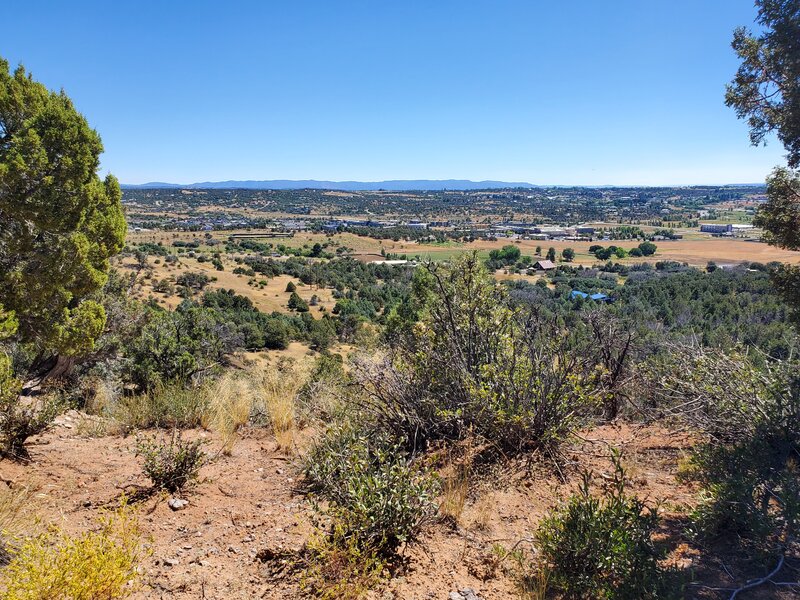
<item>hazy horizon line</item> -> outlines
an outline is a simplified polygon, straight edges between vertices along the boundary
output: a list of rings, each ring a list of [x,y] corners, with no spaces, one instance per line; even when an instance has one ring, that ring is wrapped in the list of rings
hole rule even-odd
[[[297,189],[308,188],[307,184],[314,184],[319,189],[327,189],[336,190],[335,185],[354,185],[375,186],[383,184],[421,183],[440,184],[469,184],[473,186],[488,185],[473,189],[508,188],[659,188],[682,187],[751,187],[766,186],[765,182],[730,182],[676,183],[661,184],[611,183],[594,184],[564,183],[532,183],[525,181],[508,181],[489,179],[478,180],[454,178],[431,179],[427,178],[410,179],[360,180],[353,179],[333,180],[308,178],[308,179],[234,179],[185,183],[178,183],[162,181],[148,181],[141,183],[120,182],[122,188],[163,188],[167,187],[205,189],[215,188],[222,189],[248,188],[253,189],[273,189],[266,184],[280,184],[287,187],[297,183]],[[409,190],[442,189],[459,189],[445,187],[432,188],[405,188]],[[374,190],[345,190],[349,191],[376,191]]]

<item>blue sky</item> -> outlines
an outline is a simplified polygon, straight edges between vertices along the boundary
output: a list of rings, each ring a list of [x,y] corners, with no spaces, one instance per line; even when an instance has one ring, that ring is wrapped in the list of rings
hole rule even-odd
[[[185,183],[234,179],[295,179],[368,180],[438,178],[493,179],[541,184],[636,185],[757,182],[782,160],[782,147],[773,139],[766,148],[750,148],[746,128],[723,103],[724,88],[738,65],[729,44],[734,26],[751,24],[756,14],[751,0],[577,0],[568,4],[530,0],[281,1],[241,2],[43,2],[35,0],[5,0],[0,55],[14,65],[21,62],[49,88],[64,88],[104,139],[103,172],[111,171],[124,182],[164,181]]]

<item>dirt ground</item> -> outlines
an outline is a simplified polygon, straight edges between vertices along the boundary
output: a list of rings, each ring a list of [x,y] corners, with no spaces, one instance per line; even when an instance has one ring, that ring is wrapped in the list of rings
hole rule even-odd
[[[201,483],[187,494],[188,507],[176,512],[167,507],[168,496],[156,495],[137,503],[140,522],[153,554],[142,564],[142,587],[135,598],[218,599],[287,598],[301,597],[297,576],[285,573],[277,564],[261,560],[271,551],[299,550],[312,532],[310,505],[297,490],[299,482],[295,459],[280,452],[268,430],[254,427],[245,429],[231,456],[217,455],[201,472]],[[420,542],[406,550],[407,567],[371,596],[384,599],[446,599],[451,591],[470,588],[486,600],[519,596],[511,563],[502,564],[493,548],[497,546],[522,548],[531,557],[533,550],[527,540],[544,514],[576,488],[578,469],[591,468],[600,483],[610,477],[609,446],[621,448],[633,491],[652,504],[659,503],[663,514],[678,516],[693,502],[694,489],[675,480],[677,465],[684,456],[690,440],[656,427],[605,425],[585,433],[568,449],[562,469],[568,480],[564,484],[552,463],[536,463],[530,472],[520,466],[475,486],[456,525],[436,521],[427,527]],[[73,534],[91,528],[105,508],[116,506],[122,494],[147,487],[134,451],[135,437],[86,437],[79,413],[72,412],[60,418],[52,431],[32,440],[30,464],[0,461],[0,485],[27,486],[36,492],[26,511]],[[684,544],[672,552],[672,562],[688,572],[698,567],[696,554]],[[207,438],[207,450],[215,455],[220,442],[211,434],[200,430],[187,432],[185,436]]]

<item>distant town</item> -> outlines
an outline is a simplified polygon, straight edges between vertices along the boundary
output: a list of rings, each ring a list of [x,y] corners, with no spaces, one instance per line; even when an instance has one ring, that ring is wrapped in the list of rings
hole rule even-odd
[[[378,229],[387,237],[408,237],[419,239],[422,233],[447,237],[521,237],[534,240],[581,240],[595,238],[604,226],[644,226],[663,229],[661,237],[670,237],[668,229],[692,229],[715,236],[744,236],[752,233],[751,220],[757,206],[765,200],[764,186],[705,186],[649,188],[562,188],[414,191],[346,191],[311,189],[293,190],[137,188],[124,190],[123,199],[131,230],[215,231],[247,229],[262,230],[265,236],[283,236],[302,231],[319,232],[354,231],[374,235]]]

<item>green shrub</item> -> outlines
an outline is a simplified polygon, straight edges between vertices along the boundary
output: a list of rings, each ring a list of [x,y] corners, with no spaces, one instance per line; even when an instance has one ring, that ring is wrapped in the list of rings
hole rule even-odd
[[[328,525],[312,537],[306,549],[306,566],[302,580],[303,588],[317,598],[358,598],[382,578],[386,567],[395,559],[398,546],[415,541],[424,522],[435,513],[434,497],[438,488],[438,480],[430,471],[408,459],[401,447],[384,434],[348,426],[333,426],[313,448],[304,461],[305,483],[318,512]],[[324,500],[324,509],[316,500]]]
[[[309,312],[309,307],[306,301],[301,298],[296,292],[292,292],[290,298],[288,302],[288,308],[295,311],[300,312]]]
[[[778,430],[764,428],[760,433],[731,445],[704,444],[695,449],[681,478],[699,482],[702,488],[700,502],[692,514],[691,532],[704,540],[730,536],[742,542],[752,543],[766,550],[775,545],[781,546],[786,538],[795,535],[800,524],[800,471],[797,460],[797,441],[793,445]]]
[[[412,301],[392,316],[392,351],[384,361],[359,360],[353,375],[368,397],[365,407],[377,422],[413,452],[424,451],[431,442],[464,440],[469,434],[485,438],[487,450],[506,457],[534,450],[552,451],[573,430],[581,411],[594,399],[587,372],[591,371],[591,360],[577,335],[543,312],[510,306],[507,289],[493,279],[473,253],[456,261],[449,267],[431,264],[415,271]]]
[[[382,555],[391,555],[400,544],[414,541],[424,521],[435,512],[434,498],[438,485],[437,479],[425,469],[409,460],[399,446],[385,436],[347,426],[332,428],[322,440],[316,444],[305,460],[304,469],[309,492],[328,502],[324,513],[332,519],[335,529],[345,537],[357,539],[361,548],[368,548]]]
[[[196,481],[200,469],[206,461],[206,455],[202,448],[203,440],[187,441],[182,440],[179,432],[174,431],[169,442],[165,443],[154,438],[137,440],[136,455],[144,457],[143,470],[144,474],[151,480],[155,489],[162,489],[172,493],[180,492]]]
[[[671,408],[676,416],[707,438],[706,442],[698,445],[681,477],[699,482],[702,491],[701,501],[693,515],[692,533],[706,539],[723,537],[735,543],[749,545],[768,552],[783,552],[788,539],[795,538],[800,531],[800,378],[797,361],[773,361],[757,367],[747,355],[694,348],[679,348],[661,367],[662,411]]]
[[[656,510],[645,506],[640,500],[626,494],[624,474],[619,455],[615,453],[613,459],[615,470],[612,484],[601,498],[592,497],[589,488],[590,474],[585,472],[580,490],[562,507],[542,522],[535,536],[540,552],[540,562],[533,578],[542,573],[547,573],[547,588],[568,598],[637,600],[662,597],[661,592],[663,578],[657,561],[658,554],[651,538],[659,520]]]
[[[142,390],[150,390],[158,384],[176,382],[186,383],[206,376],[216,366],[223,363],[226,355],[236,349],[241,341],[233,328],[225,324],[218,312],[185,302],[174,311],[152,310],[148,312],[146,322],[136,334],[126,341],[124,347],[128,379]]]

